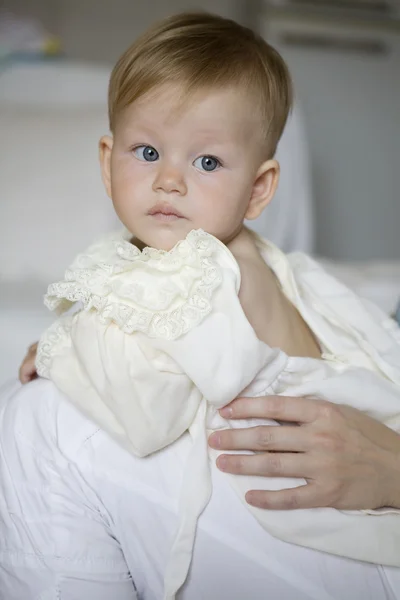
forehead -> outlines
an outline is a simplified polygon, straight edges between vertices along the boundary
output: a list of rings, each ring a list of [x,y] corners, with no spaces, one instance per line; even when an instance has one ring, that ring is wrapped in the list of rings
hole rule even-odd
[[[167,84],[153,89],[122,111],[118,119],[117,126],[128,130],[132,127],[150,128],[156,130],[167,130],[173,133],[180,129],[192,134],[201,132],[204,137],[246,137],[260,130],[260,116],[249,96],[245,91],[236,87],[230,87],[223,89],[200,89],[188,94],[183,86]]]

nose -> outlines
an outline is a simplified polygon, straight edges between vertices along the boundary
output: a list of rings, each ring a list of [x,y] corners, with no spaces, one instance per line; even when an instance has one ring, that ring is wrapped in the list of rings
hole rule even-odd
[[[161,164],[160,160],[160,165],[153,183],[153,191],[158,192],[163,192],[167,194],[176,194],[184,196],[187,192],[187,188],[184,175],[179,168],[170,164]]]

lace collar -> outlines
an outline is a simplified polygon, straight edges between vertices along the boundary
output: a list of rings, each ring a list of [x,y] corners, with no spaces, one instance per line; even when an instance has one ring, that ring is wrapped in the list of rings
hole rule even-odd
[[[227,258],[236,271],[239,288],[240,282],[240,273],[236,262],[229,250],[218,240],[202,230],[193,230],[169,252],[146,247],[141,251],[129,242],[130,232],[114,234],[89,247],[87,251],[76,258],[65,274],[64,280],[50,285],[45,298],[45,306],[62,314],[77,302],[81,302],[84,310],[96,310],[102,322],[113,322],[126,333],[141,331],[154,338],[176,339],[201,322],[211,311],[211,300],[213,292],[222,281],[221,260]]]

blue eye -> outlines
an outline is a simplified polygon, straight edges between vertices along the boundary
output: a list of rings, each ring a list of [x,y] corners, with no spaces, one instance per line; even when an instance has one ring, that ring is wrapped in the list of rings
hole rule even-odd
[[[136,158],[143,161],[152,162],[156,161],[159,157],[159,153],[153,148],[154,147],[141,145],[133,149],[133,152]]]
[[[198,158],[193,162],[194,166],[204,171],[210,172],[214,171],[221,166],[221,165],[220,161],[216,158],[215,157],[206,155],[207,156],[202,156]]]

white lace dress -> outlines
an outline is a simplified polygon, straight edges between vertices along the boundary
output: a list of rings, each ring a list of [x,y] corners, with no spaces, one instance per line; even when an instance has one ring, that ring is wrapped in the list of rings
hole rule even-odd
[[[76,259],[62,281],[50,286],[46,298],[47,307],[63,313],[75,302],[81,302],[81,311],[60,317],[41,339],[38,351],[37,366],[40,375],[51,379],[73,404],[131,453],[144,457],[172,443],[188,430],[192,438],[192,447],[181,491],[181,523],[173,546],[165,580],[165,597],[172,598],[184,581],[189,567],[197,520],[211,496],[209,458],[218,454],[207,449],[207,436],[210,430],[234,425],[220,417],[216,411],[240,394],[255,396],[268,394],[313,395],[343,404],[350,404],[400,431],[400,409],[398,398],[400,379],[400,355],[399,332],[394,323],[373,307],[369,307],[307,257],[300,254],[287,257],[260,237],[255,238],[260,251],[278,278],[285,294],[297,308],[318,339],[324,351],[323,360],[292,357],[259,341],[246,318],[239,302],[240,272],[235,259],[226,247],[212,236],[200,230],[193,231],[169,253],[147,248],[141,252],[128,241],[128,234],[116,234],[94,245]],[[400,566],[400,517],[395,510],[341,512],[333,509],[285,511],[264,511],[247,506],[268,532],[282,540],[339,555],[380,564]],[[227,476],[242,499],[248,489],[279,489],[305,484],[303,480]],[[379,520],[368,513],[380,514]]]

